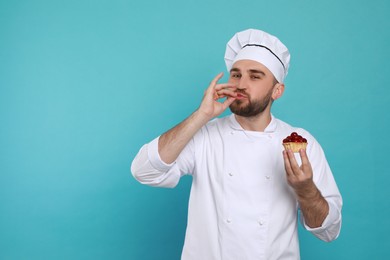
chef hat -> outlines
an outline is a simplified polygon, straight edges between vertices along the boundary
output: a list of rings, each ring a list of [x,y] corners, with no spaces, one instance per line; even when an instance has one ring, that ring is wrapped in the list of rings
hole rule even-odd
[[[290,53],[284,44],[276,37],[260,30],[250,29],[236,33],[227,44],[225,55],[225,63],[229,72],[235,62],[241,60],[253,60],[262,64],[268,68],[279,82],[283,83],[288,71],[290,59]]]

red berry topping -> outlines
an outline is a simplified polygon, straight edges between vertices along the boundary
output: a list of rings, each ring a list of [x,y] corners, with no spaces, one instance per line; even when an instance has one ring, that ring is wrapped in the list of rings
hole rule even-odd
[[[292,132],[289,137],[288,135],[284,140],[283,138],[283,143],[293,142],[300,143],[307,143],[307,139],[303,138],[302,136],[297,134],[296,132]]]

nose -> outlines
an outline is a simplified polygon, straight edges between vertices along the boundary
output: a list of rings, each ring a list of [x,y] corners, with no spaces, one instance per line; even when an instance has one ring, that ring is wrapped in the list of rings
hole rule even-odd
[[[247,82],[244,77],[242,77],[238,80],[237,85],[237,89],[244,90],[248,89],[247,88]]]

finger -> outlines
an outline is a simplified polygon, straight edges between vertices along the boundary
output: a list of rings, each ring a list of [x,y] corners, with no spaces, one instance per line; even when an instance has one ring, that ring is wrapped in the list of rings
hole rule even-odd
[[[306,172],[306,170],[307,170],[311,169],[311,165],[309,160],[305,149],[300,149],[300,155],[302,163],[302,167],[301,165],[303,171]]]
[[[214,87],[215,90],[218,91],[225,89],[228,89],[233,90],[237,89],[237,86],[235,84],[227,82],[228,83],[224,83],[216,84]]]
[[[215,87],[220,79],[223,77],[223,73],[222,72],[218,74],[211,82],[209,86],[209,88],[215,88]]]
[[[218,84],[218,81],[223,77],[223,73],[221,72],[211,81],[209,87],[206,89],[205,94],[211,99],[217,100],[218,99],[223,97],[216,92],[224,88],[229,88],[233,85],[228,83]]]
[[[293,152],[289,149],[287,152],[287,154],[291,167],[292,171],[294,174],[295,175],[300,175],[301,171],[301,170],[295,158],[295,156]]]
[[[285,168],[287,175],[292,175],[293,173],[291,166],[290,161],[288,157],[287,151],[285,150],[283,150],[283,155]]]
[[[233,97],[228,97],[223,103],[222,101],[222,105],[224,110],[226,109],[234,102],[235,98]]]
[[[305,149],[300,149],[300,151],[299,151],[302,163],[303,164],[310,164],[309,160],[308,159],[307,154]]]
[[[223,77],[223,73],[221,72],[211,81],[209,87],[206,89],[204,94],[206,99],[211,101],[212,99],[217,100],[219,97],[215,90],[215,86],[216,87],[219,80]]]
[[[216,92],[216,93],[219,98],[228,97],[232,97],[236,98],[237,97],[237,93],[235,91],[225,88],[226,89],[222,89]]]
[[[206,90],[206,92],[210,92],[215,90],[214,89],[216,86],[219,80],[223,77],[223,73],[222,72],[220,73],[210,82],[209,86]]]

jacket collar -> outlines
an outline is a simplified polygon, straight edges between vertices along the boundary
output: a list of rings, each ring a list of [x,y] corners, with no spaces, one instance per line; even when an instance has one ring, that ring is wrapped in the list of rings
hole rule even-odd
[[[229,124],[232,129],[237,130],[244,131],[248,131],[244,129],[243,129],[236,119],[235,114],[231,114],[229,117]],[[265,128],[264,133],[272,133],[276,131],[277,125],[277,121],[275,117],[271,114],[271,121],[267,127]]]

